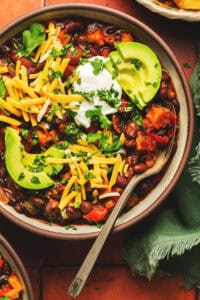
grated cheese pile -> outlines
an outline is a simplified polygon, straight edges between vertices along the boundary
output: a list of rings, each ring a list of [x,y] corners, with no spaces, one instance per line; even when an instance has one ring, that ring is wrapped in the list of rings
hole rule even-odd
[[[34,59],[36,63],[45,63],[43,69],[37,73],[28,75],[26,67],[21,64],[20,60],[17,60],[15,71],[15,75],[12,79],[5,75],[9,71],[6,66],[0,64],[0,74],[1,74],[7,90],[8,95],[4,99],[0,98],[0,107],[3,108],[4,114],[0,114],[0,121],[7,123],[14,126],[18,126],[22,125],[22,121],[18,120],[21,116],[25,122],[31,122],[32,126],[36,126],[41,120],[50,106],[59,103],[61,107],[54,113],[58,118],[62,118],[63,109],[75,108],[69,104],[72,102],[81,102],[84,100],[84,96],[73,94],[65,94],[65,85],[61,78],[69,62],[69,58],[61,58],[59,57],[55,58],[49,54],[53,48],[57,51],[63,48],[58,38],[60,27],[50,23],[47,31],[48,35],[47,39],[43,42],[38,49]],[[50,69],[54,72],[59,72],[60,76],[52,79],[50,75]],[[72,82],[77,79],[78,74],[75,74],[70,80]],[[57,89],[62,93],[58,95],[53,93]],[[10,117],[11,114],[18,118]]]

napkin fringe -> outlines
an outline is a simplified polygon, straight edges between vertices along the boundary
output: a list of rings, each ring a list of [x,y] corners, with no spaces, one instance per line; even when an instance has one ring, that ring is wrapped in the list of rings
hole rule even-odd
[[[169,259],[170,257],[175,256],[181,255],[190,250],[195,246],[197,246],[200,242],[200,232],[195,238],[192,234],[192,236],[187,238],[187,240],[181,240],[171,241],[170,244],[167,240],[166,245],[162,245],[164,244],[154,246],[149,256],[149,263],[148,274],[146,274],[149,280],[150,279],[151,279],[157,268],[159,264],[159,262],[165,258]]]

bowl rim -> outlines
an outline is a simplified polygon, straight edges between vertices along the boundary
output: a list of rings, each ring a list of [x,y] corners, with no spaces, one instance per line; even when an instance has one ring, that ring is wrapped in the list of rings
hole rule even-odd
[[[173,182],[170,182],[167,188],[149,207],[131,220],[128,221],[113,228],[114,233],[124,230],[145,218],[163,202],[176,184],[183,171],[190,153],[192,145],[194,130],[194,107],[189,85],[182,68],[175,55],[163,39],[154,31],[141,21],[136,18],[129,15],[116,9],[94,4],[72,3],[65,4],[60,4],[52,5],[37,9],[19,17],[5,26],[0,31],[0,37],[17,25],[26,21],[30,18],[38,17],[44,13],[69,9],[79,9],[79,10],[95,12],[106,13],[131,23],[138,27],[150,36],[154,40],[155,40],[168,56],[172,62],[177,72],[186,96],[188,118],[190,121],[190,125],[187,129],[187,145],[178,169],[173,179]],[[39,235],[64,240],[82,240],[95,238],[98,234],[98,232],[75,234],[74,235],[66,232],[66,234],[49,231],[48,232],[25,223],[11,214],[0,206],[0,212],[11,221],[23,228]]]
[[[29,276],[22,261],[18,255],[16,251],[2,234],[0,234],[0,246],[2,245],[3,247],[7,252],[9,256],[13,259],[14,263],[19,271],[20,275],[21,274],[24,284],[24,288],[25,288],[27,292],[28,300],[34,300],[33,292],[32,287]]]

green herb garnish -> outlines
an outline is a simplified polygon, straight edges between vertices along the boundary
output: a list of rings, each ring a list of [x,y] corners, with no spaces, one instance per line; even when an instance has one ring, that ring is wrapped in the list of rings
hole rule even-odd
[[[45,31],[44,33],[44,28],[41,24],[37,23],[34,23],[30,25],[29,29],[25,30],[22,34],[22,41],[23,45],[21,49],[19,49],[18,56],[29,56],[30,53],[36,48],[45,40],[46,36]]]
[[[65,228],[66,230],[70,230],[71,229],[76,231],[77,229],[78,228],[70,224],[68,225],[66,225]]]
[[[92,61],[90,61],[90,65],[91,64],[93,68],[93,72],[95,75],[99,74],[102,70],[104,65],[104,62],[100,59],[96,58]]]
[[[100,125],[101,128],[107,128],[111,126],[112,122],[108,119],[106,115],[103,114],[101,110],[101,106],[97,106],[94,110],[88,110],[85,115],[87,115],[85,116],[95,122],[96,121],[98,121]]]
[[[39,184],[40,182],[39,178],[36,176],[32,176],[31,181],[31,183],[35,184]]]

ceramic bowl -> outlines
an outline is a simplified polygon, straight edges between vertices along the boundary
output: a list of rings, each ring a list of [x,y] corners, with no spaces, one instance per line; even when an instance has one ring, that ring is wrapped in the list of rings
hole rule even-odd
[[[93,5],[81,4],[65,4],[57,5],[47,7],[34,11],[19,18],[1,30],[0,37],[1,44],[5,42],[10,37],[23,30],[33,22],[46,21],[59,18],[64,19],[72,15],[81,16],[91,18],[112,24],[131,32],[136,36],[138,40],[147,44],[156,52],[160,59],[163,66],[169,73],[172,79],[180,104],[180,114],[179,133],[177,139],[177,147],[170,164],[160,183],[150,192],[146,198],[127,212],[122,214],[118,219],[113,230],[118,231],[126,228],[145,218],[148,215],[166,198],[177,182],[183,170],[187,160],[192,142],[193,130],[193,104],[188,85],[181,68],[177,60],[172,52],[163,40],[154,32],[141,22],[134,18],[121,12],[110,8]],[[35,219],[18,213],[10,206],[3,204],[0,200],[0,212],[6,217],[15,223],[26,229],[39,234],[54,238],[63,239],[80,239],[93,238],[98,235],[99,229],[94,225],[77,225],[75,230],[71,229],[67,230],[63,227],[54,224],[50,225]]]
[[[145,7],[153,12],[161,15],[169,19],[178,19],[190,22],[199,22],[200,20],[200,10],[187,10],[181,9],[174,7],[170,7],[162,6],[164,5],[160,2],[156,0],[135,0],[139,3]]]
[[[13,272],[15,273],[22,284],[23,288],[22,297],[19,299],[26,300],[34,300],[32,288],[29,277],[25,268],[21,260],[14,249],[13,248],[7,240],[0,234],[0,253],[3,257],[9,264]]]

